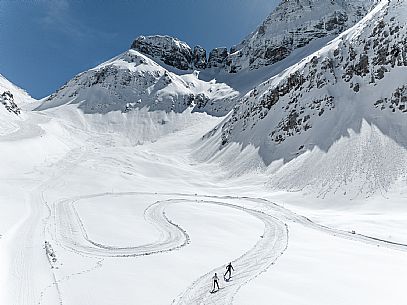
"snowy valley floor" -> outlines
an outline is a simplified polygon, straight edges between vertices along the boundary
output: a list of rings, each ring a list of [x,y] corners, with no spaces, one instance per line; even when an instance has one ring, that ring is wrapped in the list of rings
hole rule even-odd
[[[199,138],[220,120],[196,113],[189,118],[189,128],[183,128],[154,142],[136,146],[128,145],[126,137],[113,133],[84,131],[60,120],[40,113],[30,115],[27,123],[32,126],[0,138],[0,287],[0,304],[10,305],[59,304],[69,305],[188,304],[282,304],[286,305],[387,304],[407,304],[405,297],[405,275],[407,271],[407,246],[406,229],[407,214],[402,205],[407,195],[402,193],[363,200],[330,199],[325,200],[293,193],[271,193],[265,186],[266,178],[259,174],[249,174],[239,177],[230,177],[215,163],[199,163],[190,156]],[[221,291],[210,295],[212,273],[222,273],[228,261],[233,261],[236,271],[232,282],[221,281]],[[353,230],[364,235],[348,233]],[[379,241],[365,236],[383,239]]]

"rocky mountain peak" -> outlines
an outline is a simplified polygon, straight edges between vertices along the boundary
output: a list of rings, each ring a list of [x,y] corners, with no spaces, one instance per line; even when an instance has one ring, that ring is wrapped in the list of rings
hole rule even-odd
[[[174,67],[181,70],[186,70],[190,69],[192,61],[193,55],[191,49],[189,45],[175,38],[168,36],[164,36],[157,35],[153,36],[140,36],[132,43],[131,48],[156,59],[160,60],[166,64]]]
[[[176,38],[167,36],[154,35],[156,36],[140,36],[132,43],[131,48],[153,58],[153,59],[161,61],[166,64],[181,70],[197,69],[200,70],[207,68],[207,59],[206,50],[200,46],[195,46],[193,50],[191,48],[187,43],[183,42]]]
[[[233,51],[227,58],[224,63],[228,72],[234,73],[246,68],[251,70],[266,66],[271,65],[284,59],[290,55],[293,51],[309,44],[314,41],[326,38],[332,38],[349,28],[362,19],[377,1],[375,0],[357,0],[353,1],[345,0],[284,0],[279,5],[257,29],[238,45],[233,47]]]

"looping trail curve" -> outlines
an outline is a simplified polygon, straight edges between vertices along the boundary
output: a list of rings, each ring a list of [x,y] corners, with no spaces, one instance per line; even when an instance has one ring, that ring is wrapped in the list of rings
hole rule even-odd
[[[176,299],[172,304],[210,304],[216,300],[217,305],[220,301],[224,304],[231,304],[235,295],[242,286],[253,279],[266,270],[284,253],[288,245],[288,226],[276,218],[263,212],[220,201],[208,200],[180,199],[171,199],[158,201],[148,206],[144,214],[146,221],[154,225],[160,232],[159,238],[154,242],[143,245],[131,247],[114,247],[95,242],[89,238],[84,224],[74,205],[82,198],[64,200],[54,204],[53,216],[55,221],[54,236],[59,244],[77,253],[101,257],[130,257],[148,255],[176,250],[188,244],[190,239],[186,231],[169,219],[165,214],[165,210],[168,205],[177,204],[201,203],[222,206],[239,210],[247,213],[261,220],[264,224],[264,232],[256,244],[247,252],[232,262],[238,271],[231,282],[225,282],[224,288],[215,294],[209,293],[212,276],[214,272],[223,273],[223,266],[217,268],[199,278]],[[104,196],[100,195],[86,196],[88,198]]]

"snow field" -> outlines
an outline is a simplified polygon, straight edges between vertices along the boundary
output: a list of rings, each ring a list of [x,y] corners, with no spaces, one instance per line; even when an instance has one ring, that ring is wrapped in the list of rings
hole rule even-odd
[[[7,265],[9,269],[22,271],[27,282],[21,282],[20,277],[7,280],[9,288],[3,296],[4,304],[29,304],[33,300],[41,304],[54,304],[63,300],[63,304],[128,304],[130,299],[146,304],[181,303],[196,297],[229,304],[234,297],[237,305],[252,299],[259,303],[280,297],[281,302],[293,302],[293,288],[306,278],[328,292],[333,281],[348,280],[355,285],[344,290],[344,299],[349,300],[355,295],[360,298],[366,290],[350,289],[359,286],[364,279],[358,275],[370,270],[357,263],[345,278],[336,277],[337,272],[321,275],[321,271],[307,275],[308,270],[319,270],[318,265],[330,270],[363,255],[365,263],[379,270],[384,259],[388,268],[387,279],[400,277],[394,264],[403,267],[404,252],[378,249],[374,246],[336,237],[298,224],[299,219],[262,200],[238,199],[234,196],[265,197],[270,195],[256,173],[230,178],[214,163],[197,163],[190,155],[196,147],[196,139],[219,120],[202,120],[205,115],[195,114],[190,127],[161,137],[159,141],[130,147],[122,134],[107,134],[81,130],[57,120],[54,124],[64,126],[60,128],[45,124],[41,125],[50,140],[56,131],[63,142],[55,142],[55,154],[46,162],[46,154],[36,168],[42,169],[20,181],[19,187],[30,187],[34,197],[27,198],[27,202],[8,209],[1,217],[14,224],[20,211],[26,211],[27,217],[13,232],[4,226],[5,237],[0,242],[8,240],[7,247],[0,247],[0,255],[8,257]],[[165,215],[188,234],[191,242],[178,250],[139,257],[110,257],[93,250],[98,246],[88,242],[89,252],[75,251],[84,245],[83,239],[72,239],[70,249],[55,231],[55,208],[75,197],[74,205],[90,240],[106,247],[101,249],[108,252],[118,248],[134,247],[153,243],[163,235],[153,225],[146,222],[143,214],[148,205],[158,201],[176,201],[165,207]],[[260,250],[257,255],[265,255],[264,265],[252,259],[247,261],[254,274],[242,272],[245,267],[236,262],[236,287],[224,288],[219,294],[209,295],[210,276],[214,270],[224,271],[222,265],[243,257],[259,242],[263,242],[264,224],[253,216],[233,208],[205,203],[195,203],[196,199],[231,204],[265,212],[289,227],[288,251],[293,244],[287,263],[277,271],[277,267],[287,254],[277,250],[276,254],[284,253],[267,272],[263,273],[275,259]],[[57,262],[53,269],[48,262],[43,247],[45,239],[50,242],[56,254]],[[325,303],[325,294],[319,298],[305,292],[300,292],[304,302]],[[299,283],[293,283],[292,275],[293,265],[309,268],[299,272]],[[30,294],[23,294],[24,298],[17,297],[40,274],[42,278],[30,286]],[[380,277],[370,276],[370,284],[377,287],[383,283]],[[73,229],[70,236],[81,236],[80,227],[68,226]],[[240,283],[246,283],[246,279],[254,280],[247,287],[238,292]],[[297,197],[303,204],[312,206],[312,199]],[[18,249],[24,249],[22,258],[17,260]],[[5,184],[12,193],[14,184]],[[17,141],[29,146],[30,140]],[[10,164],[3,163],[11,174]],[[82,139],[86,145],[76,146]],[[284,199],[283,195],[276,193],[275,197]],[[67,154],[58,146],[71,151]],[[274,227],[271,236],[279,231]],[[76,142],[68,141],[75,135]],[[19,156],[8,155],[8,160]],[[103,194],[94,198],[91,194]],[[348,218],[348,226],[354,219]],[[377,289],[378,300],[382,297]],[[388,252],[393,259],[387,259]],[[245,274],[241,281],[238,277]],[[273,247],[266,248],[274,252]]]

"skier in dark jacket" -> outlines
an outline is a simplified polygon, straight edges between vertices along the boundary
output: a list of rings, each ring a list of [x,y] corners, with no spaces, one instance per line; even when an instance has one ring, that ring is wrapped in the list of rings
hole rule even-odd
[[[219,279],[217,275],[217,273],[214,273],[216,274],[212,277],[213,281],[213,288],[212,292],[214,292],[220,289],[219,286]],[[217,287],[217,290],[215,290],[215,287]]]
[[[231,261],[226,267],[226,273],[224,275],[225,280],[228,281],[229,281],[232,276],[232,269],[234,272],[234,269],[231,263]],[[228,278],[226,278],[227,274],[229,274]]]

